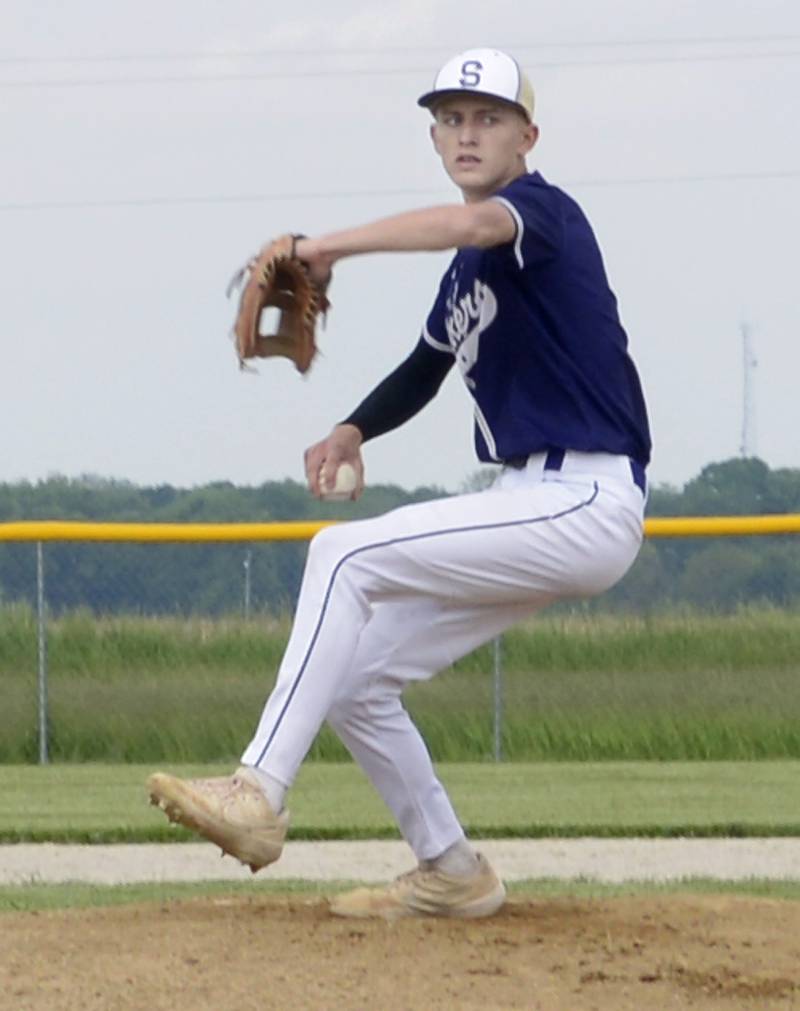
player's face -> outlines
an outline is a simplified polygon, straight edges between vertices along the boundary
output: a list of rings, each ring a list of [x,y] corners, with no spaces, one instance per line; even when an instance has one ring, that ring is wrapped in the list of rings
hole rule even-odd
[[[526,170],[525,157],[533,147],[538,137],[538,129],[510,106],[479,96],[459,96],[439,102],[434,111],[435,122],[431,129],[434,145],[450,178],[462,191],[467,201],[483,199],[502,188]]]

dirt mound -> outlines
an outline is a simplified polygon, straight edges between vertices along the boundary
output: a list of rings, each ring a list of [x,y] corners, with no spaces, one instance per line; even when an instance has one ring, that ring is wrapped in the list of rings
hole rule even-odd
[[[485,921],[402,920],[392,923],[332,919],[323,900],[267,897],[207,899],[98,909],[11,913],[0,916],[0,1009],[70,1011],[213,1009],[219,1011],[278,1009],[517,1009],[548,1011],[642,1011],[646,1009],[745,1009],[800,1008],[800,903],[738,897],[670,896],[588,900],[512,900],[496,918]]]

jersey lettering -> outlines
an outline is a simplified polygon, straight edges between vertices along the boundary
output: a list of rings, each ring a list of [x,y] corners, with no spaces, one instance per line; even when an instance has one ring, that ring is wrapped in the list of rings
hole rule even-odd
[[[483,67],[481,62],[476,60],[468,60],[463,63],[461,70],[461,76],[458,83],[463,87],[477,87],[480,83]]]
[[[497,315],[497,300],[491,288],[485,283],[476,278],[472,291],[465,294],[455,302],[455,290],[448,299],[446,305],[445,329],[460,369],[469,387],[474,387],[474,381],[468,376],[478,359],[480,335],[493,323]]]

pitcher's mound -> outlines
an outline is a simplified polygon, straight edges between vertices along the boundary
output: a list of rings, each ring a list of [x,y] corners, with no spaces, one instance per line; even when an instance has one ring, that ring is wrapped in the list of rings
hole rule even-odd
[[[566,1011],[661,1011],[678,1008],[764,1011],[800,1007],[800,902],[734,897],[669,896],[587,900],[512,900],[495,919],[466,922],[408,919],[393,923],[332,919],[324,900],[269,897],[207,899],[98,909],[4,914],[0,919],[0,1008],[30,1011],[75,1011],[209,1009],[228,1011],[256,1009],[408,1009]]]

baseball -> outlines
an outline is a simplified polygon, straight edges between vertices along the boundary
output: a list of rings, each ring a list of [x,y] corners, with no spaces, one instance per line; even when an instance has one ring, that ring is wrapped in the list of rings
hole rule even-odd
[[[337,469],[333,488],[323,484],[323,491],[322,498],[326,501],[342,501],[349,500],[357,484],[357,476],[355,468],[347,462],[342,462]]]

